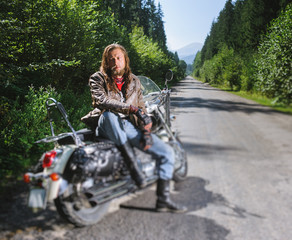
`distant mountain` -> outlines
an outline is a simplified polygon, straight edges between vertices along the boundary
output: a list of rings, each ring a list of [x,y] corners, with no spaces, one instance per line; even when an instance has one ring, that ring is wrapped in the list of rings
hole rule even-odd
[[[192,64],[197,52],[200,51],[203,46],[203,44],[201,43],[195,42],[177,50],[175,51],[177,52],[180,59],[180,60],[184,60],[187,64]]]

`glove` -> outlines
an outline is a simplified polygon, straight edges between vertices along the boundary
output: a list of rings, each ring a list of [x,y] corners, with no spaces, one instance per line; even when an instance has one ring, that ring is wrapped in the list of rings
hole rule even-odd
[[[150,131],[144,130],[142,133],[141,140],[140,138],[140,143],[144,151],[148,150],[153,144],[153,141]]]
[[[150,133],[152,125],[152,121],[150,117],[144,112],[140,109],[132,105],[130,105],[129,112],[130,113],[135,114],[138,118],[139,119],[143,122],[144,127],[143,129],[147,131],[149,131],[149,133]]]
[[[150,117],[144,112],[140,109],[132,105],[130,105],[129,113],[134,114],[142,121],[144,126],[143,125],[142,135],[140,141],[140,143],[145,152],[147,150],[153,145],[153,140],[151,134],[152,121]]]

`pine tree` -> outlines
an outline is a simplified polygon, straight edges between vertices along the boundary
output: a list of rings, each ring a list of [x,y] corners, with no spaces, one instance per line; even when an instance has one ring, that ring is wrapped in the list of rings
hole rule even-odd
[[[160,2],[158,5],[158,9],[156,14],[154,26],[155,26],[153,32],[153,39],[158,42],[159,46],[166,51],[167,50],[166,41],[166,36],[164,28],[164,23],[162,19],[163,17],[163,13]]]

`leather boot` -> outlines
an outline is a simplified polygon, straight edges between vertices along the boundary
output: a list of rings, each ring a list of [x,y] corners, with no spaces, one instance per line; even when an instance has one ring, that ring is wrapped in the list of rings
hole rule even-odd
[[[126,142],[125,144],[119,147],[120,150],[122,154],[124,161],[126,164],[132,178],[135,182],[136,184],[139,188],[143,188],[146,187],[147,183],[145,179],[144,178],[143,174],[139,168],[137,164],[136,159],[135,153],[133,148],[129,142]]]
[[[157,194],[156,211],[161,212],[167,212],[182,213],[187,211],[187,208],[183,206],[180,206],[172,201],[170,198],[170,181],[168,180],[159,179],[157,183],[157,190],[156,192]]]

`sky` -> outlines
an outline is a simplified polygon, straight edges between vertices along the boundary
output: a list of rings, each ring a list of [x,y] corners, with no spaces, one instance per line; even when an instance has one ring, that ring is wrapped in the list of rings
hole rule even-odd
[[[226,2],[226,0],[155,0],[157,6],[159,1],[160,2],[164,16],[163,18],[168,48],[171,50],[177,50],[189,44],[194,42],[198,42],[203,44],[207,35],[210,31],[211,26],[213,21],[219,16],[219,12],[223,9]]]

